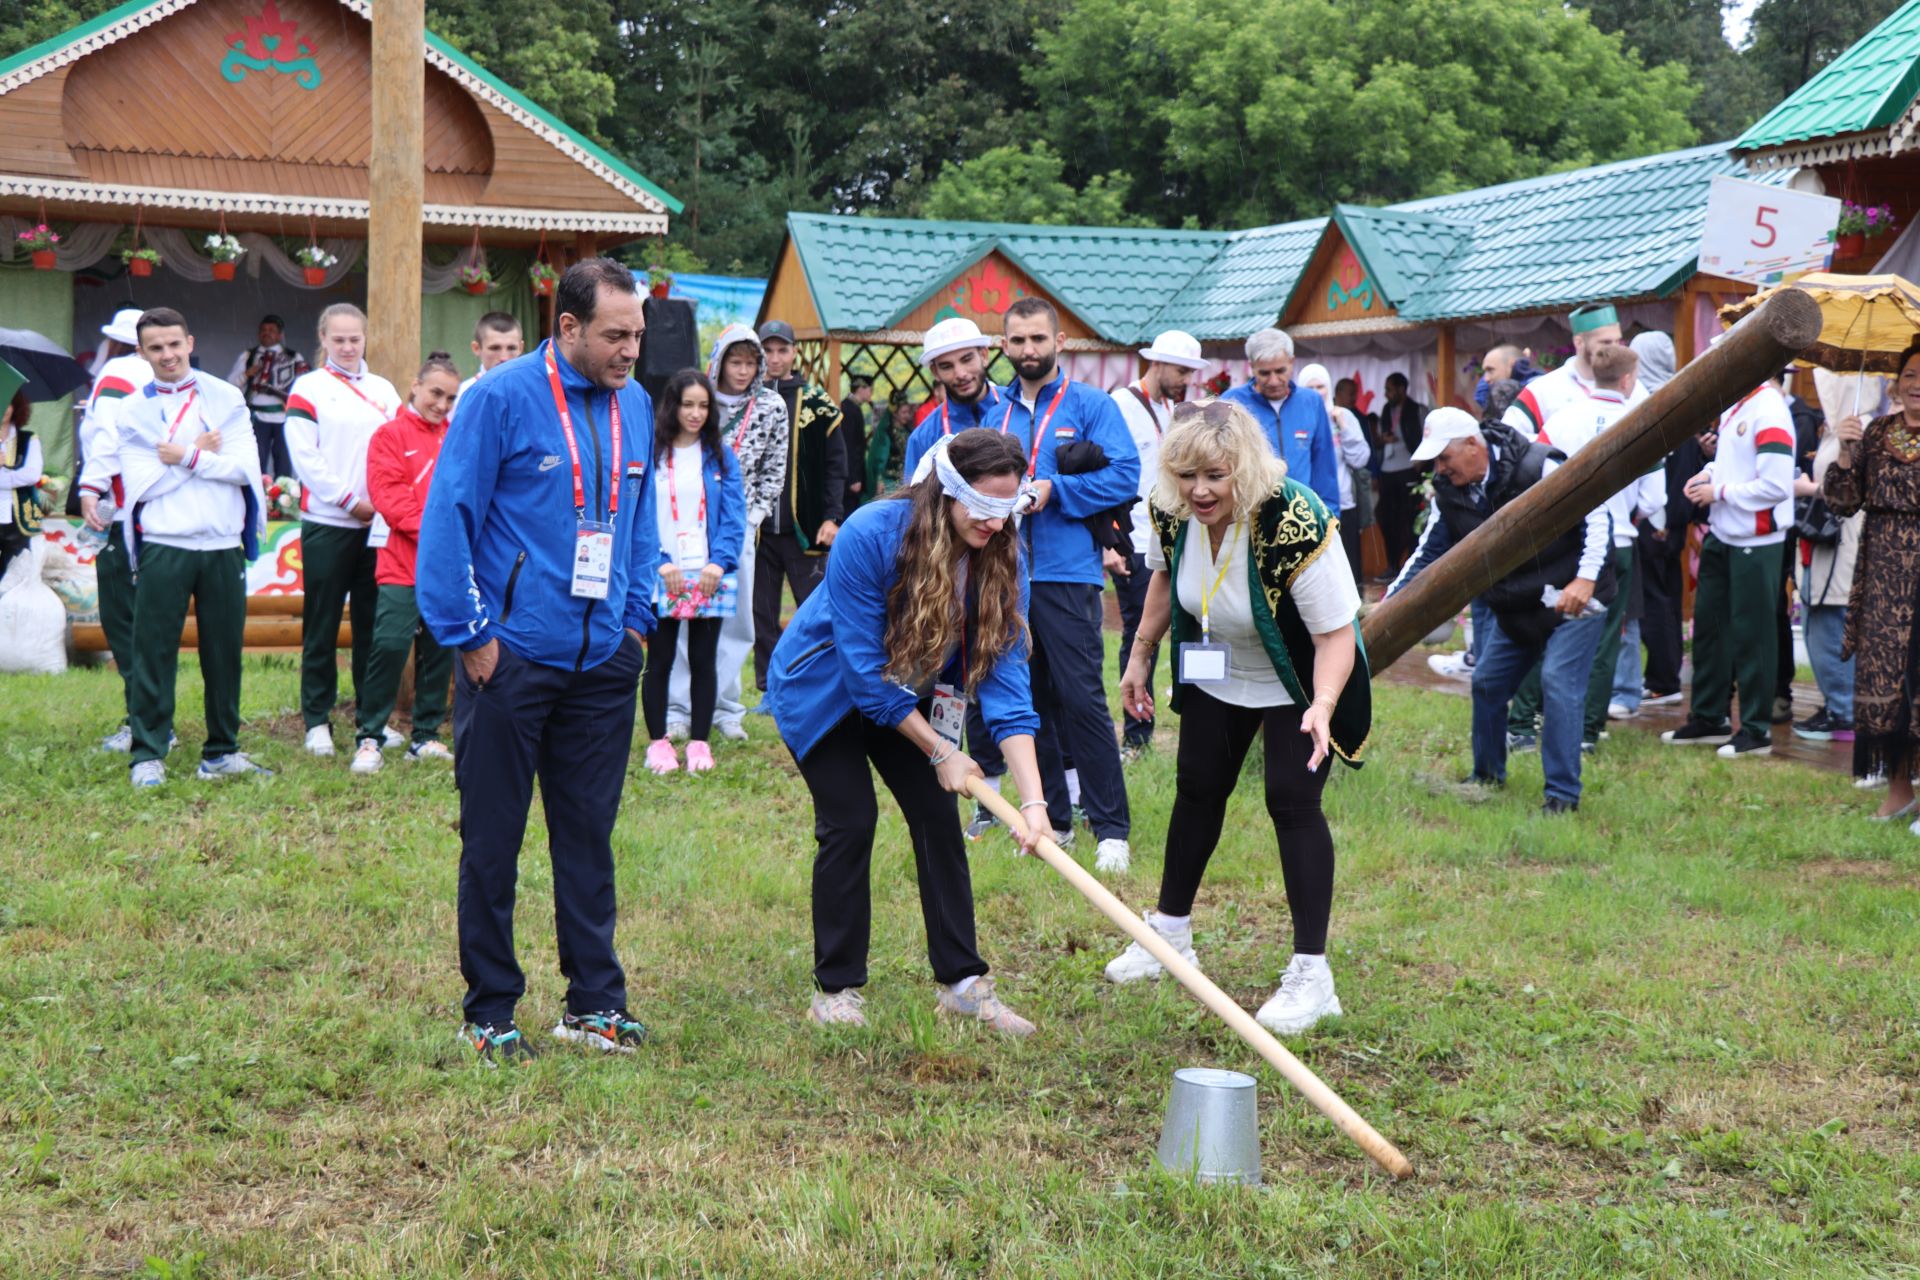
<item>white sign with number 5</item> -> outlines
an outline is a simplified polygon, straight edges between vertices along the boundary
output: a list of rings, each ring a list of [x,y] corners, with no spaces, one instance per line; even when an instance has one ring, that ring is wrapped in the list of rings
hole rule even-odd
[[[1779,283],[1784,277],[1828,266],[1833,246],[1831,242],[1841,211],[1840,199],[1722,176],[1713,178],[1699,253],[1699,272],[1761,285]]]

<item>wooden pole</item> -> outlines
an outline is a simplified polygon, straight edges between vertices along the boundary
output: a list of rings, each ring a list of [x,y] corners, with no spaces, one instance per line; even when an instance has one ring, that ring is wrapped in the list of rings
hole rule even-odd
[[[1782,290],[1646,400],[1538,484],[1508,504],[1365,619],[1362,631],[1371,670],[1381,671],[1465,605],[1634,479],[1657,464],[1687,437],[1708,429],[1723,411],[1770,377],[1817,338],[1821,327],[1820,307],[1804,291]]]
[[[373,87],[368,260],[369,365],[398,386],[409,386],[421,358],[422,212],[424,193],[424,107],[425,85],[424,0],[381,0],[372,7]]]
[[[1438,404],[1458,407],[1455,400],[1458,357],[1455,328],[1451,325],[1444,324],[1439,327],[1437,341],[1437,362],[1438,366],[1437,399]]]
[[[1396,1178],[1409,1178],[1414,1171],[1408,1160],[1266,1030],[1193,965],[1182,958],[1143,919],[1062,850],[1051,838],[1041,837],[1035,852],[1130,937],[1146,949],[1180,982],[1308,1098],[1309,1102],[1359,1145],[1366,1154]],[[1024,820],[1011,803],[977,777],[969,780],[970,793],[1012,830],[1020,830]]]

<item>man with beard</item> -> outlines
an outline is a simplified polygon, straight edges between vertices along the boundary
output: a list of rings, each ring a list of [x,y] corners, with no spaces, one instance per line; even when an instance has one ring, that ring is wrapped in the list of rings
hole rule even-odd
[[[826,556],[843,517],[847,474],[845,449],[837,435],[842,411],[825,392],[794,373],[796,342],[790,323],[772,319],[761,326],[758,334],[765,359],[767,382],[780,396],[788,411],[786,482],[774,509],[761,524],[752,598],[756,683],[764,693],[769,659],[781,633],[780,616],[783,577],[791,588],[797,608],[820,583],[825,571]]]
[[[1002,430],[1007,429],[1001,393],[988,379],[988,364],[991,358],[991,341],[972,320],[956,317],[937,322],[924,336],[921,365],[930,371],[944,394],[935,407],[908,436],[902,471],[903,482],[913,483],[922,460],[938,439],[976,426]]]
[[[1005,314],[1004,347],[1019,376],[1001,391],[1006,407],[994,420],[1026,441],[1031,506],[1024,523],[1031,588],[1029,608],[1034,696],[1041,723],[1038,746],[1050,819],[1057,843],[1070,844],[1073,825],[1062,750],[1070,754],[1079,774],[1082,803],[1097,840],[1096,871],[1125,872],[1130,866],[1130,816],[1119,754],[1102,676],[1103,568],[1101,550],[1087,521],[1137,497],[1140,471],[1137,450],[1114,401],[1094,387],[1077,383],[1056,367],[1061,335],[1057,312],[1045,299],[1029,296],[1016,301]]]

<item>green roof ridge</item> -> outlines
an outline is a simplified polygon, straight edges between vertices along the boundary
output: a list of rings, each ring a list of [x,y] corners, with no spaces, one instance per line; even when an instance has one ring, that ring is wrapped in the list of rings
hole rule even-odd
[[[1920,0],[1908,0],[1744,132],[1733,145],[1736,151],[1751,151],[1884,128],[1896,122],[1920,93]]]
[[[150,5],[153,0],[127,0],[127,2],[81,23],[59,34],[41,41],[0,61],[0,77],[4,77],[29,64],[59,51],[68,45],[135,15]]]

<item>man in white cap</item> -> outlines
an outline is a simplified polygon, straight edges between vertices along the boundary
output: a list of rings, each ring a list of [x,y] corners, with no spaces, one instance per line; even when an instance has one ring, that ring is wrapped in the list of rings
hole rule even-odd
[[[1158,475],[1158,447],[1176,405],[1185,399],[1194,376],[1206,365],[1197,339],[1182,330],[1167,330],[1138,354],[1147,367],[1139,379],[1111,392],[1140,457],[1139,500],[1132,508],[1131,554],[1122,560],[1117,552],[1107,551],[1104,564],[1112,578],[1123,626],[1118,665],[1123,672],[1142,613],[1151,576],[1144,566],[1144,554],[1153,535],[1147,502]],[[1123,760],[1131,761],[1151,746],[1154,723],[1153,718],[1138,719],[1125,707],[1121,752]]]
[[[924,336],[921,362],[945,392],[939,407],[909,433],[903,458],[903,481],[913,483],[922,459],[940,437],[976,427],[1006,428],[1006,419],[1000,389],[994,386],[987,372],[993,343],[970,318],[952,317],[935,323]]]
[[[118,414],[126,400],[153,380],[152,366],[139,354],[136,325],[143,311],[139,308],[120,309],[102,329],[106,359],[98,372],[86,402],[78,434],[83,457],[78,484],[81,515],[89,530],[107,535],[95,557],[98,606],[101,625],[122,681],[124,710],[126,682],[133,660],[134,583],[126,547],[124,523],[113,518],[124,497],[119,456]],[[132,751],[131,729],[126,721],[100,744],[103,750],[125,753]]]
[[[1588,681],[1615,589],[1608,511],[1604,505],[1588,513],[1583,523],[1544,544],[1481,597],[1494,618],[1473,674],[1473,770],[1468,781],[1493,786],[1505,785],[1508,702],[1537,661],[1541,665],[1545,698],[1541,752],[1545,784],[1543,812],[1553,815],[1577,811],[1580,797],[1581,739]],[[1416,550],[1387,592],[1389,596],[1405,587],[1422,569],[1555,469],[1566,455],[1503,423],[1479,423],[1459,408],[1443,406],[1427,414],[1423,439],[1412,460],[1434,463],[1434,507]]]

